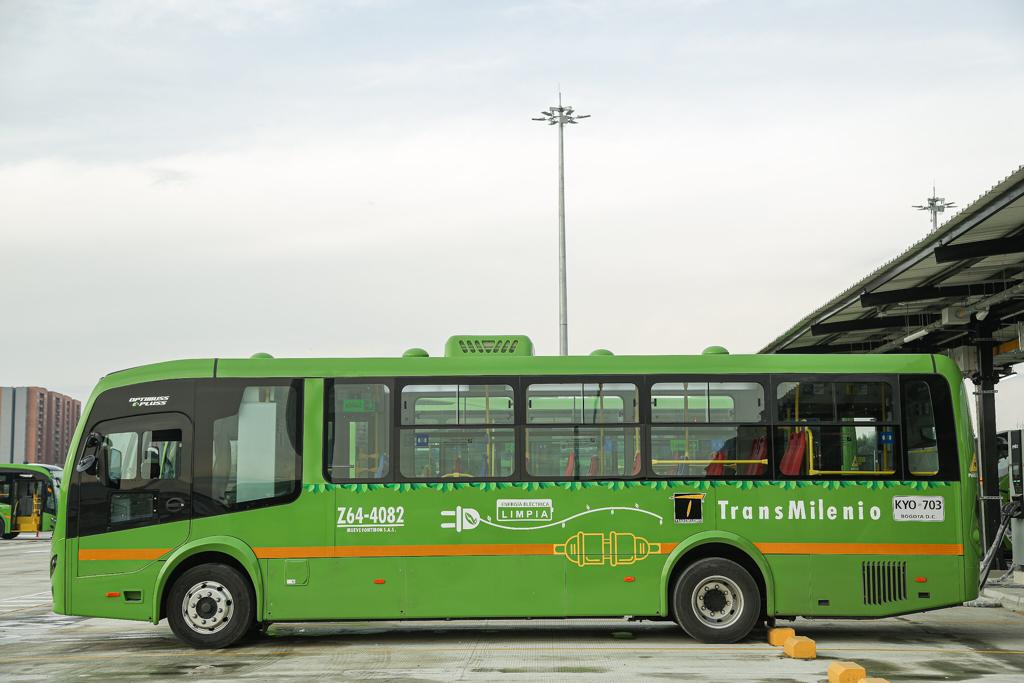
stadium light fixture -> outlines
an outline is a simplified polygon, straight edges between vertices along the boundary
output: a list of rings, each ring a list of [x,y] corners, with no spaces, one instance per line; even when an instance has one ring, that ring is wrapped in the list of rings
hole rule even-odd
[[[947,202],[944,197],[937,197],[934,182],[932,196],[928,198],[926,205],[914,205],[912,208],[919,210],[925,210],[929,211],[931,215],[932,231],[936,230],[938,226],[937,218],[939,213],[943,213],[947,209],[957,208],[955,202]]]
[[[559,246],[559,351],[562,356],[568,355],[567,326],[566,256],[564,182],[564,152],[563,133],[565,124],[576,125],[580,119],[590,118],[589,114],[576,114],[573,108],[562,104],[561,92],[559,91],[558,105],[541,112],[543,117],[533,117],[533,121],[546,122],[550,125],[558,125],[558,204],[559,230],[558,234]]]

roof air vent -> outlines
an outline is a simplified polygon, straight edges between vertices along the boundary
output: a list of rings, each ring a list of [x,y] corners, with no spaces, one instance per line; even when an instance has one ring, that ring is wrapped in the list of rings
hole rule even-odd
[[[402,357],[405,358],[410,358],[429,357],[428,351],[418,347],[412,347],[403,352]]]
[[[589,354],[592,356],[614,356],[613,352],[607,349],[600,348],[594,350]]]
[[[455,335],[448,339],[445,346],[445,357],[474,356],[495,356],[518,357],[533,355],[533,343],[527,336],[519,335],[474,336],[469,335]]]
[[[708,347],[703,350],[701,355],[728,355],[729,351],[725,347],[721,346],[713,345]]]
[[[263,352],[256,352],[249,357],[252,359],[272,359],[273,357],[271,354]]]

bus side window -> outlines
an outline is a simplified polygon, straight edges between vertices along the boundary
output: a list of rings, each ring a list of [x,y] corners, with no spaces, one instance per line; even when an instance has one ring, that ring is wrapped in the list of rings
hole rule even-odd
[[[511,477],[514,471],[515,438],[514,419],[514,390],[510,384],[469,384],[423,385],[409,384],[401,388],[400,463],[399,469],[402,479],[421,479],[441,481],[497,479]]]
[[[391,408],[389,387],[383,384],[353,384],[332,382],[328,389],[326,415],[327,480],[333,482],[380,479],[388,478],[391,464],[390,460]]]
[[[908,467],[911,474],[917,476],[930,476],[936,474],[939,468],[937,438],[930,391],[926,382],[919,380],[905,382],[904,389],[905,433]]]
[[[56,514],[56,494],[55,490],[48,482],[44,480],[45,493],[44,512],[51,514]]]
[[[301,381],[253,384],[233,380],[216,380],[197,389],[197,429],[193,504],[195,516],[207,516],[264,505],[287,502],[298,494],[301,476],[300,435]]]
[[[938,376],[902,377],[903,440],[906,455],[908,475],[914,477],[958,479],[955,430],[948,386],[944,379]]]
[[[760,424],[764,418],[765,395],[761,383],[742,381],[711,382],[696,380],[683,381],[653,383],[651,389],[651,417],[650,442],[651,466],[655,476],[695,478],[714,477],[755,478],[767,475],[769,460],[768,428]]]
[[[639,426],[639,394],[637,384],[629,382],[587,382],[583,383],[544,383],[530,384],[527,390],[525,443],[527,474],[539,478],[596,479],[634,477],[641,473],[641,430]]]
[[[116,489],[126,488],[137,479],[137,448],[138,438],[136,432],[118,432],[104,435],[103,441],[98,455],[106,465],[100,470],[106,474],[106,484],[109,488]]]
[[[866,477],[895,478],[898,472],[898,432],[893,409],[893,388],[891,382],[872,380],[838,381],[820,381],[784,380],[776,383],[776,424],[774,428],[774,449],[779,477],[826,478]]]

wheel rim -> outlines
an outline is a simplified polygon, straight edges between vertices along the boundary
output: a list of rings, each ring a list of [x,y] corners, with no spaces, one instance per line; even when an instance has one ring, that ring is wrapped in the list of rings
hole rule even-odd
[[[229,590],[221,583],[214,581],[205,581],[196,584],[189,589],[183,598],[181,608],[184,621],[194,631],[205,635],[216,633],[225,628],[233,616],[234,610],[234,600]]]
[[[737,584],[732,580],[724,576],[716,575],[704,579],[698,583],[693,592],[691,602],[693,611],[702,624],[715,629],[722,629],[731,626],[739,619],[743,612],[744,604],[743,593]]]

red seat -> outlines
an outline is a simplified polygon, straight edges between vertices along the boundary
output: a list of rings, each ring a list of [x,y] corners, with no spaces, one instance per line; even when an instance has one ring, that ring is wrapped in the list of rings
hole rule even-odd
[[[806,447],[806,433],[803,429],[792,434],[785,454],[780,462],[779,468],[781,473],[786,476],[796,476],[800,474],[802,470]]]
[[[565,471],[563,476],[570,477],[575,476],[576,464],[576,457],[574,451],[570,451],[569,457]]]
[[[600,474],[600,465],[599,458],[595,456],[591,458],[588,471],[587,476],[594,477]]]
[[[749,460],[762,460],[766,458],[767,454],[767,437],[758,437],[753,441]],[[766,469],[766,464],[759,462],[754,462],[743,465],[741,476],[759,476],[763,475]]]
[[[716,462],[710,463],[706,468],[706,476],[724,476],[724,465],[716,461],[721,461],[727,458],[724,448],[716,452],[713,458]]]
[[[796,432],[790,432],[785,450],[779,461],[780,467],[782,461],[790,457],[796,445]]]

